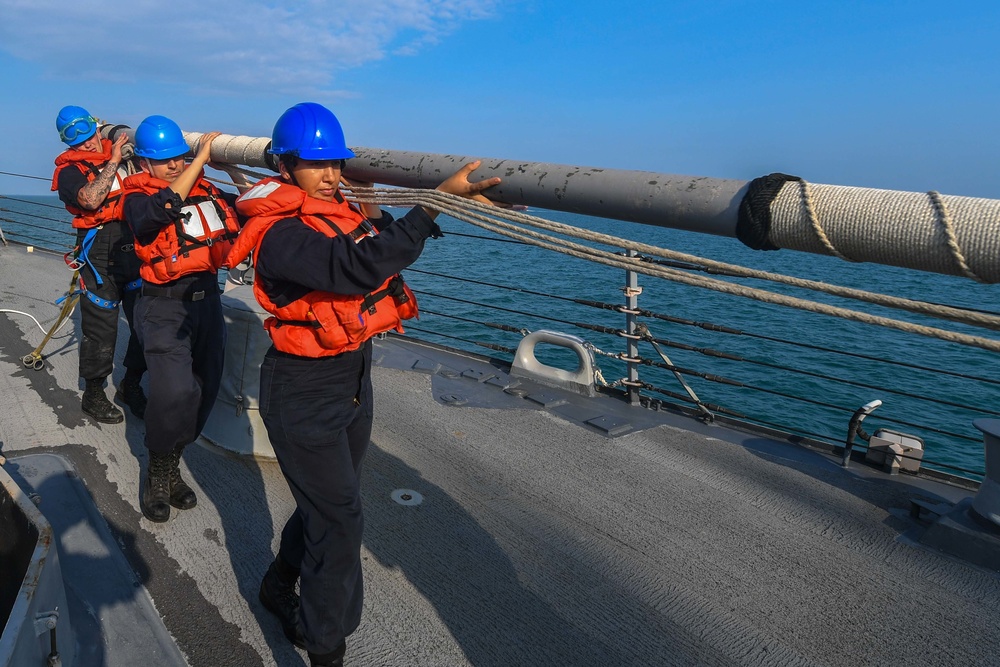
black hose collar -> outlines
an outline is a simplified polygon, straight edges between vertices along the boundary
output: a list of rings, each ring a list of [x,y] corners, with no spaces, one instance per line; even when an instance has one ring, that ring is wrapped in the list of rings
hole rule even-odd
[[[281,172],[278,167],[278,156],[270,153],[271,144],[270,140],[265,148],[263,157],[264,161],[268,168],[277,173]]]
[[[769,234],[772,220],[770,207],[785,183],[791,181],[803,181],[800,177],[779,173],[773,173],[752,180],[739,206],[736,230],[736,237],[747,246],[756,250],[776,250],[781,249],[770,241]]]

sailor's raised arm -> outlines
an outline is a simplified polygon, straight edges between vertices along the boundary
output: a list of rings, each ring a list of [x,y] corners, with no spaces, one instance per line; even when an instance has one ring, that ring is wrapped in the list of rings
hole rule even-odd
[[[169,188],[179,195],[182,200],[187,198],[195,184],[201,176],[201,170],[209,163],[211,144],[222,133],[217,131],[203,134],[199,140],[197,153],[189,166],[175,179],[170,183]]]
[[[128,136],[123,133],[112,143],[111,159],[102,167],[99,175],[78,191],[77,199],[80,206],[87,210],[96,210],[102,206],[110,191],[115,179],[122,157],[121,148],[128,140]]]

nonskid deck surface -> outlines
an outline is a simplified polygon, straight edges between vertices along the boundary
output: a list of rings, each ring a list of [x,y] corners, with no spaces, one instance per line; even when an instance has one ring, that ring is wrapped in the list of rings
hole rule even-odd
[[[1000,577],[911,544],[906,535],[921,528],[907,513],[911,497],[956,501],[968,492],[873,474],[857,466],[846,472],[828,457],[768,439],[649,411],[663,421],[614,437],[479,381],[498,369],[483,360],[389,338],[376,347],[376,416],[370,451],[364,467],[366,608],[360,630],[350,638],[347,665],[725,665],[990,664],[1000,653]],[[189,665],[306,665],[257,600],[257,588],[294,504],[276,463],[237,458],[207,447],[189,447],[181,468],[198,492],[199,505],[158,526],[140,517],[138,475],[145,462],[143,422],[128,414],[123,425],[95,425],[81,414],[74,325],[47,347],[44,371],[25,370],[19,359],[41,341],[42,333],[26,316],[0,316],[0,441],[11,468],[26,454],[56,453],[73,462]],[[0,249],[0,307],[31,312],[47,327],[69,279],[59,258],[12,247]],[[563,412],[612,410],[596,401],[575,404],[568,396]],[[103,627],[109,646],[115,643],[115,628]]]

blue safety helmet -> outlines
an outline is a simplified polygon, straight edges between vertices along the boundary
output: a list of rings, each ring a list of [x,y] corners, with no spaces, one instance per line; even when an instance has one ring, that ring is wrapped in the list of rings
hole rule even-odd
[[[175,122],[161,115],[154,115],[146,118],[140,123],[135,132],[135,154],[141,157],[158,160],[165,160],[183,155],[189,152],[189,147],[184,138],[182,131]]]
[[[97,130],[97,122],[88,111],[78,106],[69,105],[62,108],[57,115],[56,128],[62,141],[71,147],[82,143],[94,135]]]
[[[271,146],[267,153],[278,155],[289,154],[305,160],[336,160],[354,158],[356,154],[347,147],[341,125],[335,115],[322,105],[315,103],[300,103],[286,110],[277,121],[273,129]]]

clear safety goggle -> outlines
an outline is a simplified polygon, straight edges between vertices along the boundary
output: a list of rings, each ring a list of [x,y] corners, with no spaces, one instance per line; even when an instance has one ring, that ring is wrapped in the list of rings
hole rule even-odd
[[[85,117],[77,118],[71,121],[60,130],[60,138],[65,142],[71,142],[81,135],[88,133],[93,129],[96,124],[96,120],[90,115]]]

